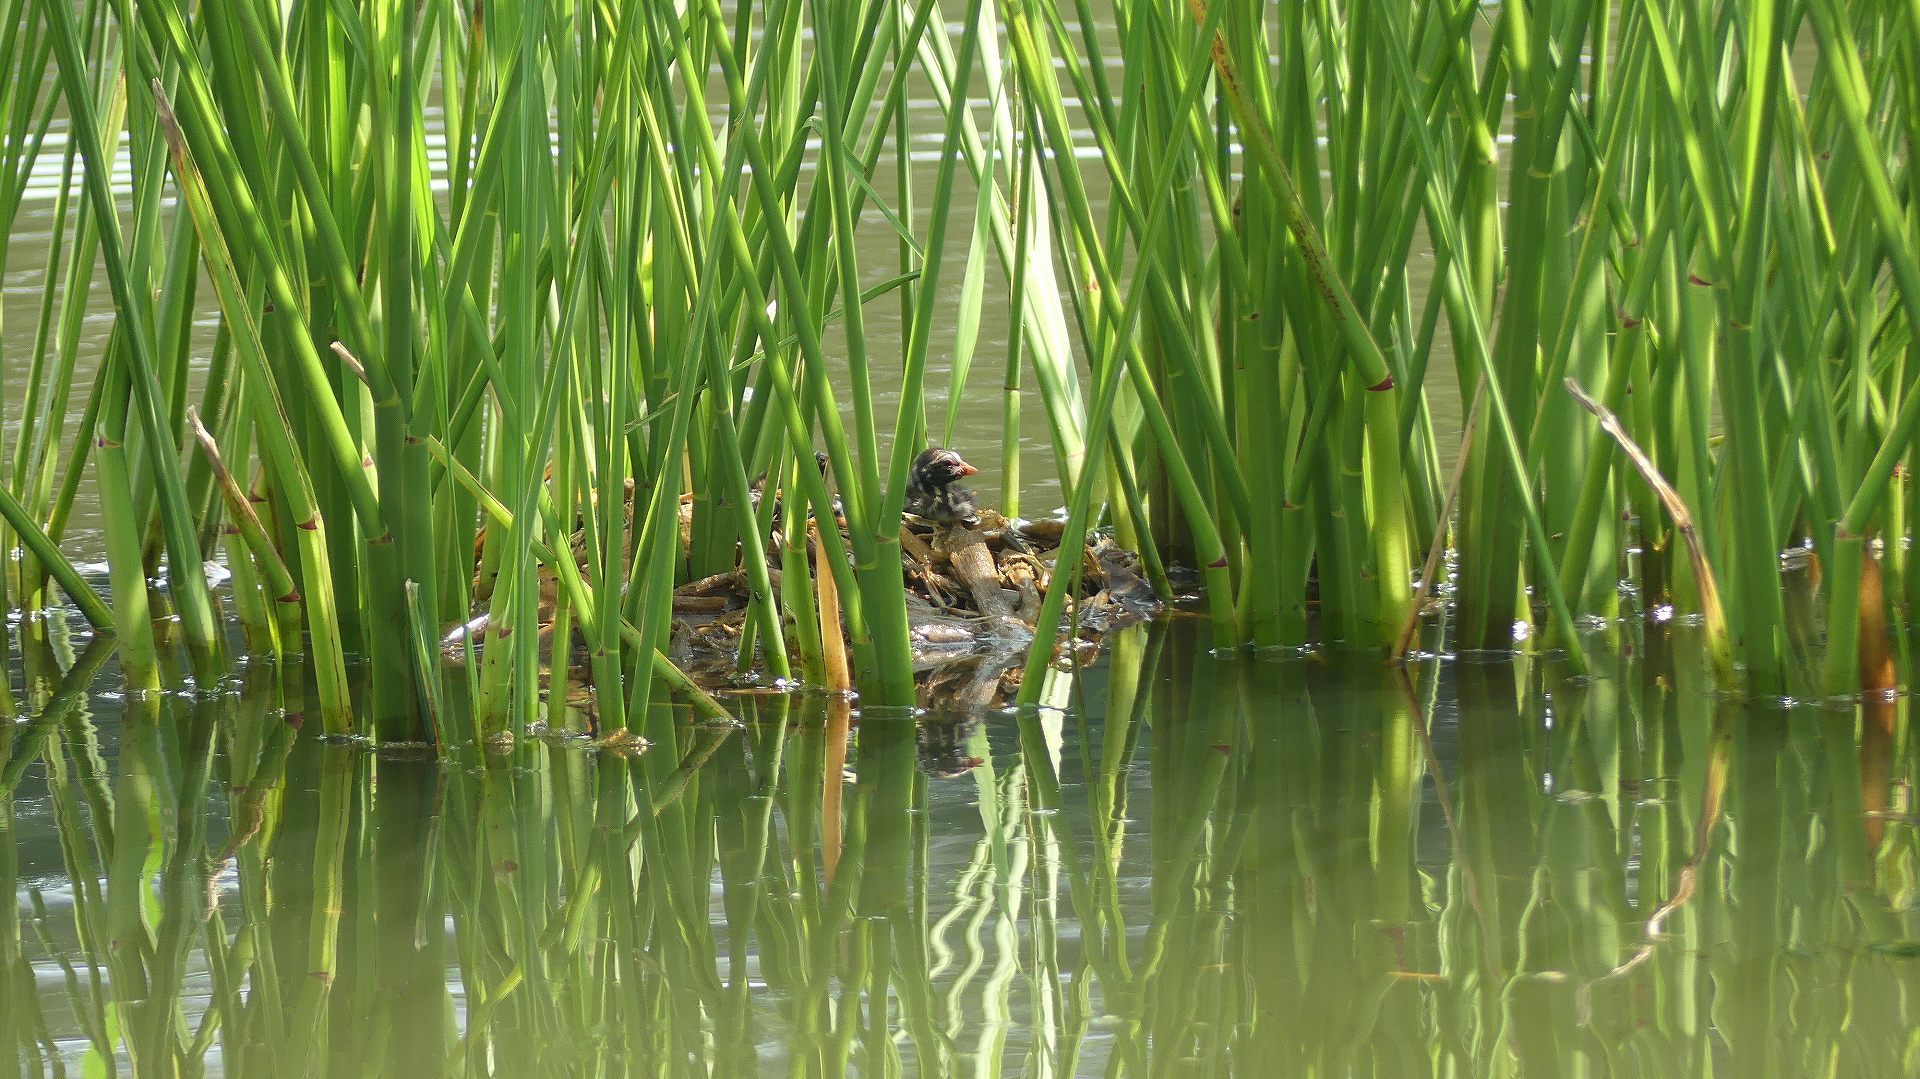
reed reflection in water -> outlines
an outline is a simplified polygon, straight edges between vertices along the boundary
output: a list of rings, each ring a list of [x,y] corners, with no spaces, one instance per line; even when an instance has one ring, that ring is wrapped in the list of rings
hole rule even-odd
[[[75,652],[44,622],[25,627],[8,663],[18,680],[1,727],[0,876],[16,897],[0,925],[0,1059],[8,1074],[456,1075],[754,1074],[1742,1075],[1894,1075],[1916,1063],[1915,750],[1906,697],[1845,710],[1716,707],[1692,649],[1651,628],[1594,680],[1569,681],[1550,662],[1428,662],[1400,680],[1370,659],[1221,659],[1180,626],[1133,629],[1113,639],[1101,667],[1059,687],[1064,711],[859,717],[810,698],[740,697],[738,727],[700,725],[664,706],[651,717],[651,749],[630,756],[544,741],[458,763],[320,740],[300,727],[300,672],[252,666],[220,694],[117,700],[100,679],[105,648]]]

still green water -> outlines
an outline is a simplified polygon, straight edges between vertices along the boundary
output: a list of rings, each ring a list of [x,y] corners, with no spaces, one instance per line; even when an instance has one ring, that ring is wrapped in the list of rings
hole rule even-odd
[[[1920,919],[1916,919],[1915,747],[1907,697],[1840,709],[1715,703],[1686,627],[1637,620],[1593,636],[1599,677],[1573,682],[1550,659],[1431,658],[1398,675],[1370,657],[1214,657],[1185,622],[1131,629],[1110,640],[1098,667],[1058,681],[1059,710],[859,716],[849,732],[817,697],[734,697],[738,726],[699,725],[671,708],[655,712],[648,750],[631,756],[545,741],[458,761],[324,741],[300,726],[300,672],[251,665],[214,693],[122,699],[110,657],[71,641],[57,618],[9,633],[0,876],[16,897],[0,926],[0,1074],[458,1075],[1257,1075],[1262,1076],[1905,1075],[1920,1062]]]
[[[1371,657],[1210,657],[1185,622],[1126,631],[1039,714],[957,713],[944,696],[926,717],[863,715],[851,729],[819,698],[735,697],[739,726],[695,726],[684,711],[657,711],[647,752],[627,756],[548,741],[462,760],[325,742],[301,726],[301,672],[254,664],[214,693],[125,700],[112,656],[73,637],[60,616],[5,628],[0,733],[0,955],[0,1075],[705,1075],[1888,1076],[1920,1074],[1916,739],[1907,696],[1845,708],[1731,706],[1711,698],[1688,628],[1635,619],[1591,638],[1598,679],[1574,683],[1550,660],[1427,659],[1400,677]],[[26,192],[0,276],[0,388],[22,384],[54,231],[52,174]],[[991,392],[962,399],[963,449],[997,481],[999,399]],[[1028,502],[1044,510],[1059,500],[1043,425],[1033,423],[1021,445]],[[100,558],[97,506],[83,496],[65,540],[76,559]],[[96,358],[113,324],[99,275],[77,347]],[[866,327],[876,349],[901,338],[897,305],[875,304]],[[1456,444],[1458,401],[1432,395],[1441,446]],[[981,356],[1004,354],[1004,310],[982,325]],[[215,321],[200,320],[192,371],[201,378]],[[862,246],[890,252],[890,227],[868,219]],[[18,397],[4,398],[0,435],[11,446]],[[965,244],[953,244],[944,280],[959,282]],[[929,414],[943,411],[946,378],[934,378]],[[915,129],[938,129],[921,101]],[[895,272],[877,259],[868,286]]]

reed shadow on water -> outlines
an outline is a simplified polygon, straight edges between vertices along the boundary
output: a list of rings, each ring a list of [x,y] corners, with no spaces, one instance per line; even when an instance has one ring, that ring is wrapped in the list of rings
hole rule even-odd
[[[1914,752],[1905,697],[1891,699],[1893,736],[1857,746],[1852,731],[1874,712],[1716,704],[1693,630],[1650,626],[1637,652],[1586,678],[1548,660],[1427,661],[1390,680],[1361,657],[1221,658],[1179,623],[1127,628],[1054,710],[862,715],[848,728],[819,696],[737,696],[730,726],[660,705],[652,745],[620,754],[537,740],[461,763],[323,738],[300,720],[305,672],[256,664],[209,694],[121,696],[103,643],[75,653],[57,622],[12,633],[0,871],[14,896],[1,929],[0,1035],[15,1070],[308,1075],[911,1074],[1503,1074],[1787,1072],[1837,1059],[1866,1073],[1907,1051],[1916,982]]]

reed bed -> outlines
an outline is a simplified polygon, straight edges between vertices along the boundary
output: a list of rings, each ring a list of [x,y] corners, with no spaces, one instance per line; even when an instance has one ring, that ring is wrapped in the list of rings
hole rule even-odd
[[[1716,705],[1697,630],[1650,631],[1635,662],[1596,652],[1601,679],[1571,677],[1562,664],[1419,665],[1402,688],[1361,657],[1290,663],[1209,656],[1206,636],[1166,625],[1128,629],[1115,640],[1102,705],[990,724],[937,709],[923,724],[868,712],[851,747],[822,700],[771,695],[742,702],[737,726],[664,722],[670,739],[630,756],[552,745],[450,772],[423,754],[319,743],[284,722],[303,702],[299,673],[260,665],[219,695],[133,699],[111,768],[87,696],[109,648],[26,647],[23,723],[0,725],[6,812],[23,777],[36,794],[35,831],[0,830],[0,879],[25,899],[0,907],[0,1050],[27,1075],[86,1070],[316,1074],[905,1074],[1152,1074],[1278,1068],[1294,1074],[1698,1074],[1705,1068],[1874,1071],[1908,1052],[1913,1024],[1914,830],[1884,811],[1915,768],[1908,700],[1872,700],[1844,713]],[[843,760],[860,775],[837,803],[821,794]],[[69,892],[36,883],[63,868]],[[1456,706],[1470,722],[1431,721]],[[1294,722],[1259,722],[1277,706]]]
[[[1885,539],[1903,594],[1909,407],[1916,233],[1898,186],[1909,183],[1911,68],[1898,60],[1916,28],[1901,18],[1821,4],[1312,5],[1284,16],[1258,5],[1127,6],[1120,20],[1128,93],[1115,93],[1096,67],[1074,62],[1065,23],[1040,15],[1069,95],[1083,101],[1113,187],[1105,213],[1071,241],[1147,267],[1149,302],[1132,360],[1128,450],[1169,556],[1196,565],[1224,559],[1235,587],[1236,637],[1292,646],[1320,637],[1405,650],[1412,562],[1450,546],[1453,572],[1429,558],[1418,593],[1450,596],[1455,648],[1511,650],[1516,622],[1533,622],[1579,666],[1582,621],[1618,614],[1617,581],[1705,618],[1729,688],[1734,657],[1754,694],[1850,692],[1862,549]],[[1781,549],[1806,542],[1832,570],[1824,598],[1834,636],[1823,673],[1792,648],[1777,564]],[[1162,157],[1176,157],[1178,203],[1150,245],[1145,197]],[[1439,440],[1432,403],[1448,389],[1469,407],[1461,446]],[[1619,447],[1577,409],[1569,380],[1620,418]],[[1021,69],[1037,87],[1052,76],[1038,52]],[[1696,567],[1676,524],[1699,534],[1705,559]],[[1652,474],[1669,480],[1678,502],[1662,504]],[[1623,448],[1638,447],[1649,469],[1632,468]]]
[[[1816,0],[1788,3],[1185,3],[938,0],[362,5],[9,0],[0,6],[0,222],[12,227],[36,164],[60,158],[48,267],[8,414],[18,425],[0,481],[1,606],[45,607],[59,586],[148,685],[178,645],[203,681],[218,677],[234,620],[249,651],[305,655],[326,729],[455,741],[526,728],[540,714],[546,638],[578,639],[604,724],[642,732],[657,687],[688,688],[669,660],[673,584],[739,568],[754,603],[738,666],[770,679],[828,685],[826,638],[846,635],[850,681],[874,707],[910,703],[912,656],[898,526],[913,456],[931,440],[1003,446],[1002,510],[1021,511],[1023,401],[1037,400],[1067,506],[1061,571],[1072,574],[1086,529],[1109,527],[1171,596],[1170,566],[1197,570],[1215,646],[1336,644],[1404,656],[1430,599],[1448,601],[1445,647],[1511,651],[1519,624],[1582,669],[1581,634],[1619,614],[1619,582],[1704,621],[1723,687],[1767,696],[1854,692],[1863,563],[1884,559],[1886,604],[1903,611],[1920,584],[1907,567],[1920,243],[1911,153],[1920,28],[1905,10]],[[1823,565],[1824,652],[1794,621],[1778,575],[1781,550],[1804,544]],[[109,581],[84,580],[61,550],[81,490],[102,507]],[[474,613],[477,580],[493,632],[476,662],[444,670],[434,642]],[[1022,700],[1037,700],[1066,608],[1064,588],[1048,594]],[[76,346],[97,272],[117,321],[98,364]],[[958,400],[999,390],[1006,400],[998,435],[955,429]],[[471,730],[439,727],[455,679],[478,701]],[[875,304],[898,305],[903,338],[884,347],[869,329]],[[980,354],[988,311],[1011,326],[1005,357]],[[832,574],[840,619],[822,626],[816,567]],[[930,99],[939,123],[912,131],[908,105]],[[1443,431],[1444,401],[1465,403],[1464,431]],[[227,565],[234,586],[215,595],[201,567]],[[929,416],[929,383],[945,376],[948,411]],[[915,138],[937,148],[931,170],[914,168]]]

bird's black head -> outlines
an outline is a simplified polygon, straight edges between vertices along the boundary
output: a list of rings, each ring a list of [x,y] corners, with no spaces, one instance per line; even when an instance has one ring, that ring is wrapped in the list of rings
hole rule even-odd
[[[978,470],[953,450],[941,447],[933,447],[922,452],[916,459],[913,466],[914,475],[930,487],[943,488],[964,477],[975,474]]]

